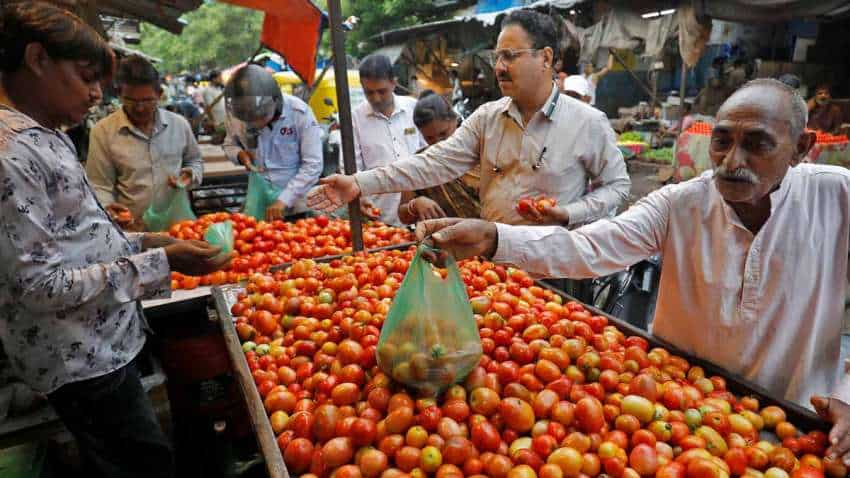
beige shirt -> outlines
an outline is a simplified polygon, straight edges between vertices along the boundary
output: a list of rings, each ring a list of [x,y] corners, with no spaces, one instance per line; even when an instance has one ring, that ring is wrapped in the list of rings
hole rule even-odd
[[[414,98],[403,96],[394,96],[394,111],[389,118],[374,110],[368,102],[361,103],[352,113],[356,165],[358,171],[367,171],[391,164],[414,153],[427,145],[413,122],[413,113],[416,103]],[[397,212],[402,195],[397,194],[377,194],[366,198],[375,206],[381,208],[381,221],[388,224],[401,225]]]
[[[182,168],[189,168],[192,172],[192,186],[200,185],[203,177],[203,160],[195,138],[187,121],[181,116],[163,109],[158,109],[153,133],[150,138],[131,124],[122,108],[97,123],[90,133],[90,142],[86,168],[86,173],[98,199],[104,207],[116,202],[129,208],[135,217],[141,218],[155,194],[167,187],[168,176],[179,176]]]
[[[512,224],[529,224],[516,210],[516,203],[523,198],[543,195],[554,198],[568,210],[572,224],[581,224],[603,217],[627,198],[630,187],[630,181],[622,155],[616,145],[615,135],[603,113],[585,104],[559,93],[554,84],[552,93],[542,109],[525,126],[515,104],[507,97],[483,105],[459,127],[451,137],[430,147],[424,152],[393,163],[387,166],[355,175],[364,195],[387,192],[410,191],[444,184],[459,177],[477,165],[481,165],[480,191],[481,215],[484,219]],[[585,195],[590,180],[602,185]]]
[[[850,171],[839,167],[803,164],[789,170],[779,189],[771,194],[771,216],[755,237],[741,222],[716,189],[711,170],[690,181],[656,190],[614,219],[599,221],[570,232],[563,228],[498,226],[498,249],[493,260],[522,267],[537,276],[583,278],[611,274],[657,253],[664,255],[653,334],[691,354],[704,358],[765,388],[772,396],[783,397],[808,407],[811,394],[834,395],[848,402],[850,395],[840,358],[840,343],[848,267],[848,236],[850,232]]]

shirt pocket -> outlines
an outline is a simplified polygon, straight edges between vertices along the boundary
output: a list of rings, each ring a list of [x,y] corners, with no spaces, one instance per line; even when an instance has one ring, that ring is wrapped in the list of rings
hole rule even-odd
[[[294,126],[284,126],[279,129],[274,138],[273,143],[273,154],[265,159],[266,168],[280,170],[291,170],[297,168],[300,161],[300,144]]]
[[[557,156],[548,150],[539,162],[540,166],[534,173],[538,179],[541,194],[557,198],[562,196],[564,192],[577,190],[578,194],[573,200],[583,196],[587,188],[587,175],[576,156],[569,153]],[[533,160],[538,164],[538,157]]]

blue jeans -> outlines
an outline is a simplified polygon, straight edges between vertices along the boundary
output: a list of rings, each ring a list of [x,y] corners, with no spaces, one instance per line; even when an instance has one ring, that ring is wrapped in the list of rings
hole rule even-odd
[[[174,475],[172,446],[160,427],[149,398],[143,389],[137,367],[132,363],[104,376],[64,385],[48,396],[50,403],[79,444],[88,477],[170,477]]]

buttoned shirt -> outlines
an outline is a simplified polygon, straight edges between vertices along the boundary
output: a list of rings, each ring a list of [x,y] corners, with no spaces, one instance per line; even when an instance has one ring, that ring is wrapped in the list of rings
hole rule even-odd
[[[530,228],[499,225],[495,261],[520,266],[537,276],[584,278],[610,274],[658,253],[664,255],[652,333],[687,352],[705,359],[766,389],[770,394],[808,406],[811,394],[832,394],[847,401],[850,397],[840,358],[840,344],[848,267],[848,236],[850,232],[850,171],[838,167],[803,164],[789,170],[778,189],[770,194],[771,210],[769,219],[754,236],[716,189],[711,170],[690,181],[656,190],[614,219],[599,221],[573,231],[555,227]]]
[[[353,112],[352,116],[354,135],[355,158],[358,171],[368,171],[392,164],[415,153],[427,144],[413,122],[413,112],[417,101],[410,97],[394,95],[394,110],[390,117],[374,110],[368,102],[363,102]],[[382,194],[364,193],[369,201],[375,206],[381,209],[381,219],[384,223],[396,225],[401,224],[397,213],[401,197],[399,193]],[[386,193],[391,191],[381,191]]]
[[[65,384],[104,375],[129,363],[144,346],[146,326],[138,300],[144,298],[167,298],[170,294],[170,273],[167,259],[162,247],[141,252],[141,234],[124,234],[110,219],[95,197],[69,138],[63,133],[41,127],[31,118],[11,109],[0,107],[0,264],[0,339],[16,375],[37,391],[49,393]]]
[[[630,181],[622,155],[616,145],[616,138],[604,113],[565,95],[561,95],[553,84],[552,92],[542,109],[525,125],[516,104],[508,97],[483,105],[460,126],[450,138],[433,145],[422,153],[374,170],[358,173],[356,179],[364,195],[421,189],[447,183],[480,164],[480,187],[481,215],[483,219],[513,224],[530,224],[516,211],[516,204],[521,198],[544,196],[555,198],[567,211],[572,225],[585,223],[603,217],[627,198],[630,187]],[[601,185],[585,195],[590,180]]]
[[[183,168],[191,170],[192,178],[190,187],[200,185],[203,177],[203,160],[191,127],[183,117],[163,109],[158,109],[152,134],[148,136],[131,123],[122,108],[97,123],[91,132],[86,171],[98,199],[103,206],[118,203],[127,207],[136,218],[141,218],[155,195],[165,194],[169,176],[179,177]]]
[[[287,207],[292,207],[304,198],[308,190],[316,184],[323,168],[323,156],[321,138],[321,130],[310,107],[300,99],[290,95],[283,95],[283,107],[280,117],[262,129],[257,142],[257,148],[251,150],[248,146],[247,135],[244,123],[231,119],[229,123],[228,135],[223,145],[225,153],[231,160],[238,163],[237,156],[241,150],[252,151],[256,158],[255,165],[264,169],[263,175],[277,186],[283,188],[278,197]]]

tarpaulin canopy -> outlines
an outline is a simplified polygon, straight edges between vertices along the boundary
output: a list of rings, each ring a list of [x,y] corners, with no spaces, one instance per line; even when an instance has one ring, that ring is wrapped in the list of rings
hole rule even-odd
[[[225,2],[265,12],[265,16],[260,40],[263,45],[284,57],[292,70],[308,84],[312,84],[316,71],[316,58],[323,29],[328,24],[327,15],[310,0],[221,0]]]
[[[817,1],[809,0],[698,0],[693,3],[698,14],[724,20],[740,22],[776,22],[785,21],[795,18],[802,18],[828,20],[846,16],[850,13],[850,0],[821,0]]]

